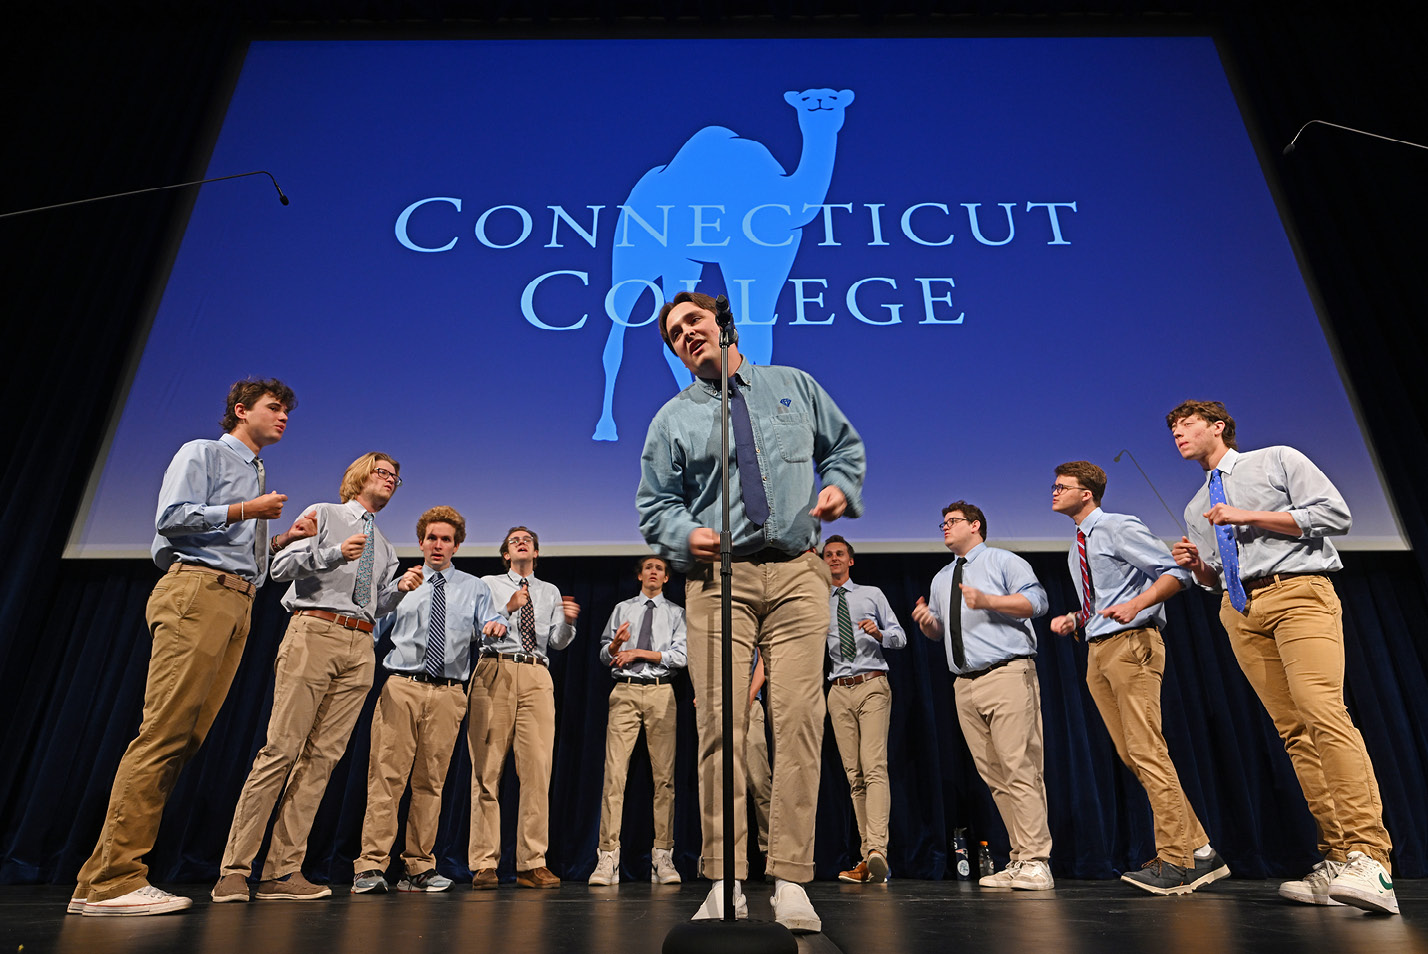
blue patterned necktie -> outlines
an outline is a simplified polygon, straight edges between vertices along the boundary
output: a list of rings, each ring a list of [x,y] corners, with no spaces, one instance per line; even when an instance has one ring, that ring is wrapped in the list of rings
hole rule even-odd
[[[520,582],[521,588],[525,589],[528,597],[527,602],[518,610],[518,630],[521,642],[522,651],[526,653],[534,653],[537,648],[535,628],[535,618],[533,602],[533,597],[530,596],[528,579],[522,578]]]
[[[442,678],[444,673],[446,606],[445,579],[441,573],[434,571],[431,581],[432,590],[431,594],[428,633],[425,656],[425,669],[427,674],[435,678]]]
[[[837,619],[841,657],[845,660],[853,660],[855,653],[855,637],[849,609],[846,598],[846,588],[841,586],[834,591],[837,597]]]
[[[353,592],[353,603],[359,607],[364,607],[371,601],[372,589],[372,579],[375,550],[375,538],[373,516],[369,511],[363,516],[362,531],[366,538],[365,545],[359,559],[355,586]]]
[[[744,396],[731,379],[729,386],[730,400],[730,418],[735,440],[735,453],[738,466],[741,492],[746,517],[753,525],[761,527],[767,522],[769,515],[769,505],[759,465],[749,412]]]
[[[1228,525],[1219,525],[1214,528],[1220,558],[1224,573],[1225,583],[1232,607],[1240,613],[1244,613],[1248,601],[1243,586],[1234,528]],[[1228,504],[1223,484],[1221,471],[1216,469],[1211,472],[1209,484],[1209,497],[1212,507],[1217,504]]]

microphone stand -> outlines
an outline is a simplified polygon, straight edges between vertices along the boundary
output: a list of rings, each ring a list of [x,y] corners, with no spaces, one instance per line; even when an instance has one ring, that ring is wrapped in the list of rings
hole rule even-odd
[[[184,188],[189,186],[265,174],[273,184],[282,205],[289,206],[289,199],[283,192],[270,172],[263,170],[254,171],[162,186],[152,187],[105,195],[92,197],[15,211],[0,213],[0,218],[5,218],[102,201],[134,195]]]
[[[723,846],[722,901],[723,917],[718,920],[687,921],[675,926],[666,936],[661,954],[728,954],[731,950],[744,954],[797,954],[797,944],[791,932],[781,924],[748,919],[737,921],[734,902],[736,846],[734,808],[734,749],[732,637],[732,545],[730,499],[730,384],[729,349],[738,337],[726,296],[716,298],[716,320],[720,328],[721,372],[721,413],[720,470],[722,510],[720,536],[721,627],[722,785]]]

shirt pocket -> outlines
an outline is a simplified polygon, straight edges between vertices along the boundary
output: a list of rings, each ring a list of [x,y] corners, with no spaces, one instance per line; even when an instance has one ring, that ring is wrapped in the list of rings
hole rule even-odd
[[[773,430],[782,460],[793,463],[805,462],[811,459],[814,442],[814,435],[806,414],[796,412],[775,415]]]

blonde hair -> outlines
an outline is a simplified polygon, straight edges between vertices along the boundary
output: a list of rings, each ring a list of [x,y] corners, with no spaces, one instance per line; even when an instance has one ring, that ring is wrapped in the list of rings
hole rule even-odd
[[[396,473],[400,474],[400,464],[391,456],[378,452],[368,452],[351,463],[344,474],[340,486],[339,494],[341,502],[345,503],[358,496],[380,461],[387,461]]]

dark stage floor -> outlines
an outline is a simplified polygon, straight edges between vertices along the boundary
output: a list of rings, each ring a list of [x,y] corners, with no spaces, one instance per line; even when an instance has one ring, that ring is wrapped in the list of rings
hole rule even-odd
[[[212,905],[206,885],[176,886],[179,892],[195,897],[195,906],[186,912],[145,918],[90,918],[64,915],[67,887],[0,887],[0,953],[127,954],[317,954],[443,954],[472,949],[514,954],[566,954],[570,952],[657,954],[670,927],[691,915],[710,885],[699,881],[681,886],[626,885],[598,890],[570,882],[557,891],[532,891],[503,886],[499,891],[473,892],[460,885],[441,895],[402,894],[351,896],[343,886],[327,901]],[[901,881],[872,889],[818,881],[808,891],[824,922],[824,934],[800,938],[800,954],[884,954],[941,954],[970,944],[972,950],[1080,954],[1196,954],[1200,952],[1428,954],[1428,880],[1397,882],[1402,917],[1372,916],[1350,907],[1305,907],[1277,899],[1275,882],[1230,879],[1186,898],[1155,898],[1116,882],[1059,882],[1055,892],[1037,893],[985,891],[969,883]],[[749,887],[751,916],[770,919],[767,884]]]

